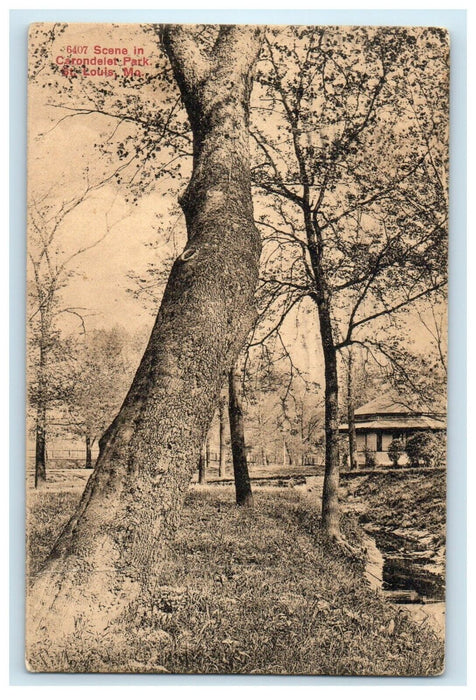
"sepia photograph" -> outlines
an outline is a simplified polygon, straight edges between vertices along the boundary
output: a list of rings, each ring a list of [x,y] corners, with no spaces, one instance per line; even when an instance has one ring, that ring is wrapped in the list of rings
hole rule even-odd
[[[449,111],[449,37],[447,29],[430,26],[304,26],[300,25],[49,23],[30,24],[28,48],[26,524],[26,669],[38,673],[233,674],[276,676],[355,676],[432,677],[445,671],[447,340]]]

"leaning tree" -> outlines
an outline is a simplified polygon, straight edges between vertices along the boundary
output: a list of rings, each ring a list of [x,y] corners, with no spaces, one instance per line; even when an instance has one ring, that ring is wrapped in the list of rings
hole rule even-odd
[[[160,566],[179,520],[182,503],[225,380],[255,318],[254,299],[261,247],[260,236],[254,222],[251,192],[248,122],[253,69],[260,47],[260,31],[257,27],[223,26],[217,28],[212,42],[195,27],[168,25],[157,28],[188,114],[193,136],[193,172],[181,202],[189,235],[186,247],[174,262],[149,343],[118,415],[102,437],[96,467],[78,507],[29,591],[28,634],[29,655],[33,654],[35,642],[62,638],[75,632],[75,621],[81,618],[88,630],[100,631],[120,616],[134,615],[160,582]]]

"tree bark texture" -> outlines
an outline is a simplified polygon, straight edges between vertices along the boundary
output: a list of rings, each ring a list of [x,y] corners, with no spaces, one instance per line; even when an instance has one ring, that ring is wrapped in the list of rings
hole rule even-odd
[[[349,347],[347,374],[347,407],[348,429],[349,451],[349,468],[352,470],[357,469],[357,443],[355,421],[355,408],[354,395],[353,372],[353,362],[352,351]]]
[[[241,397],[240,378],[233,368],[229,374],[229,416],[232,452],[236,498],[236,504],[251,507],[253,506],[253,498],[247,463],[244,432],[243,413]]]
[[[28,645],[73,634],[78,617],[86,629],[98,633],[115,620],[137,615],[144,600],[153,600],[155,587],[160,584],[161,562],[172,542],[184,500],[223,385],[255,318],[254,293],[258,277],[261,242],[254,220],[251,194],[248,131],[252,71],[260,46],[260,29],[247,26],[221,26],[214,47],[205,54],[195,39],[193,26],[165,25],[158,30],[184,101],[193,133],[193,172],[181,202],[187,225],[188,243],[173,265],[150,340],[120,412],[101,439],[98,460],[76,512],[64,530],[30,591]]]

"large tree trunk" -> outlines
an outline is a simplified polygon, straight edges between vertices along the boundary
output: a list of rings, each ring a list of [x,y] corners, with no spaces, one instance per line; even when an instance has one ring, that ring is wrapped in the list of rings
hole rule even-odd
[[[240,380],[239,376],[234,368],[229,373],[229,414],[232,454],[233,460],[234,475],[236,498],[236,504],[251,507],[253,506],[253,498],[250,481],[246,454],[244,432],[243,413],[241,397]]]
[[[225,408],[226,400],[223,398],[221,398],[219,404],[219,477],[224,477],[226,472],[226,454],[225,435],[226,425]]]
[[[353,374],[353,362],[352,349],[349,347],[347,374],[347,407],[348,429],[349,453],[349,467],[352,471],[357,468],[357,444],[355,420],[355,406],[354,397]]]
[[[252,27],[222,26],[214,47],[206,55],[197,44],[193,27],[167,25],[161,29],[163,43],[168,55],[188,113],[193,135],[193,173],[181,203],[186,218],[188,241],[185,250],[174,263],[150,340],[121,410],[100,441],[100,455],[76,513],[66,527],[30,591],[27,619],[29,655],[33,653],[36,640],[58,647],[64,637],[75,634],[75,623],[79,618],[85,634],[98,634],[120,617],[123,623],[145,611],[150,615],[164,555],[172,543],[184,499],[225,380],[255,319],[254,294],[257,281],[261,243],[254,221],[251,195],[248,132],[252,67],[259,51],[259,30]],[[34,669],[44,670],[37,657]]]

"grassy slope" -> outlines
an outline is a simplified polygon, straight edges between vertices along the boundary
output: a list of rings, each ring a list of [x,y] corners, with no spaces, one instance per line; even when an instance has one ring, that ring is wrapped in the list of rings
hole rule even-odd
[[[223,487],[193,488],[187,500],[173,560],[166,564],[154,604],[121,630],[112,630],[100,639],[93,639],[79,624],[76,638],[62,652],[40,651],[35,666],[47,670],[200,673],[362,675],[432,675],[443,671],[443,647],[432,632],[418,627],[367,589],[362,578],[360,566],[325,548],[319,537],[318,519],[291,489],[258,490],[254,512],[234,507],[232,489]],[[78,499],[74,494],[43,493],[33,506],[30,555],[32,570],[36,569],[61,524],[56,521],[59,506],[63,521]]]

